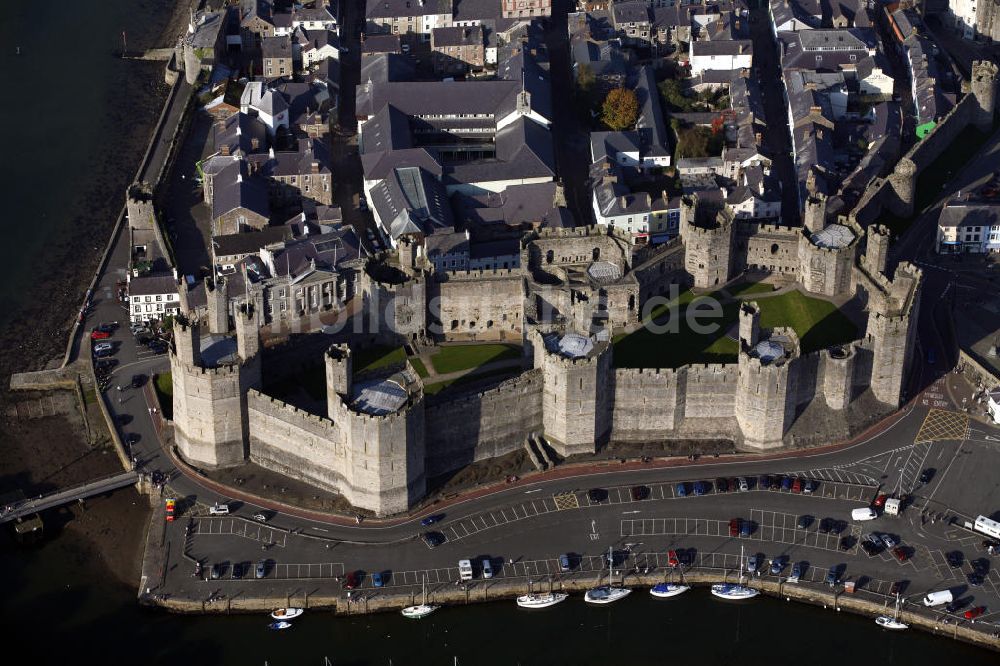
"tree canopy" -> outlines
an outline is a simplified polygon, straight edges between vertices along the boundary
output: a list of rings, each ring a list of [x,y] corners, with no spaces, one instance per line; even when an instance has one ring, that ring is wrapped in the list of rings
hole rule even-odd
[[[619,131],[629,128],[635,123],[639,113],[639,105],[637,97],[634,91],[623,88],[616,88],[609,91],[602,106],[602,112],[601,116],[602,122],[612,130]]]

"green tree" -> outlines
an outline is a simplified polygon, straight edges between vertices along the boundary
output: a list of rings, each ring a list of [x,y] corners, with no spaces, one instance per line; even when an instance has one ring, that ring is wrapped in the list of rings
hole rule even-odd
[[[658,84],[658,86],[661,96],[668,110],[678,112],[689,112],[693,110],[694,106],[693,101],[684,94],[682,85],[677,79],[667,79]]]
[[[620,87],[611,90],[606,97],[602,106],[601,118],[603,123],[612,130],[620,131],[630,127],[635,123],[639,112],[639,105],[637,97],[634,91]]]

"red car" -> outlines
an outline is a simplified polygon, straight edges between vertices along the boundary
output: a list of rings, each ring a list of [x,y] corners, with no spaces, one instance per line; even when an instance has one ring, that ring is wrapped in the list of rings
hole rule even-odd
[[[111,334],[107,332],[96,329],[94,329],[91,334],[91,340],[102,340],[110,338]]]
[[[908,555],[904,549],[900,546],[897,546],[891,550],[895,556],[900,562],[904,562],[908,559]]]
[[[800,493],[802,490],[802,482],[800,478],[795,478],[791,490],[794,493]]]
[[[973,620],[979,617],[985,613],[987,607],[981,606],[966,610],[964,614],[965,619],[969,620]]]
[[[882,494],[875,499],[874,504],[874,508],[882,508],[889,496]]]
[[[731,537],[737,537],[739,534],[739,519],[733,517],[729,524],[729,533]]]
[[[668,567],[675,568],[679,566],[679,560],[677,554],[675,550],[669,550],[668,553]]]
[[[347,590],[352,590],[359,586],[361,581],[361,577],[360,572],[355,572],[348,573],[343,584],[343,588]]]

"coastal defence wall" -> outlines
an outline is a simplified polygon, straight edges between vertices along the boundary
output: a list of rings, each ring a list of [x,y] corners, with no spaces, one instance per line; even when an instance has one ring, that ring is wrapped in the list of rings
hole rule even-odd
[[[522,448],[530,434],[542,431],[542,399],[543,383],[541,370],[529,370],[490,389],[461,397],[426,408],[425,416],[426,432],[426,475],[432,477],[458,469],[471,463],[505,455]]]

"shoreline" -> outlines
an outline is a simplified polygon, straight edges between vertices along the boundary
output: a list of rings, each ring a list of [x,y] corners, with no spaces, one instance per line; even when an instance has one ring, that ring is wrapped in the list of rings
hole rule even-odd
[[[415,588],[408,593],[384,593],[349,601],[342,596],[297,594],[280,597],[253,598],[241,593],[236,599],[228,598],[213,602],[160,596],[139,598],[142,605],[160,608],[176,614],[199,615],[246,614],[269,612],[278,607],[299,607],[332,612],[336,616],[352,616],[394,612],[416,603],[421,591]],[[747,582],[749,586],[759,590],[766,596],[854,614],[872,619],[887,612],[884,604],[856,595],[871,594],[861,590],[853,594],[816,589],[800,584],[780,583],[756,578]],[[464,591],[449,585],[428,592],[428,603],[451,606],[509,601],[528,591],[524,581],[494,579],[487,584],[480,580]],[[954,616],[947,625],[910,610],[900,610],[900,620],[919,630],[932,635],[957,640],[1000,653],[1000,640],[960,624]],[[726,582],[728,577],[710,573],[689,572],[684,574],[683,582],[698,590],[714,583]],[[648,594],[648,588],[665,580],[663,575],[641,575],[631,575],[625,586],[633,589],[633,593]],[[550,583],[550,591],[583,592],[595,585],[594,580],[568,579]],[[533,589],[545,588],[544,584],[536,584]],[[567,601],[581,603],[578,597]]]

